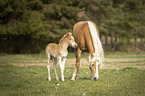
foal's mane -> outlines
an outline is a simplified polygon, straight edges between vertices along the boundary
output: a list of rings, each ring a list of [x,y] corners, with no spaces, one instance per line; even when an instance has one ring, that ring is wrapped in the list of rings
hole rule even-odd
[[[60,39],[59,43],[61,43],[68,35],[72,35],[72,33],[68,33],[68,32]]]

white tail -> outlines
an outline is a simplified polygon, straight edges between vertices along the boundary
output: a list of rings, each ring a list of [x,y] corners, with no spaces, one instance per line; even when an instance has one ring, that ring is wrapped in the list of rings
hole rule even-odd
[[[88,21],[89,28],[93,42],[93,43],[95,50],[94,56],[96,57],[96,58],[100,63],[102,66],[104,59],[104,54],[101,42],[97,33],[97,32],[96,28],[92,22]]]

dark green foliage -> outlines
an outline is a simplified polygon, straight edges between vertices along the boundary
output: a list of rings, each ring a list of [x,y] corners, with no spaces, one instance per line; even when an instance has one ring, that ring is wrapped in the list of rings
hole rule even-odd
[[[39,52],[43,51],[48,43],[52,42],[56,42],[58,43],[60,38],[64,35],[66,31],[68,31],[72,32],[73,25],[77,22],[81,20],[90,20],[97,24],[102,36],[104,35],[107,36],[111,36],[112,39],[113,37],[113,33],[118,35],[117,36],[119,37],[126,36],[126,38],[130,38],[135,36],[135,38],[139,37],[143,39],[145,35],[144,29],[145,13],[144,9],[145,1],[143,0],[120,0],[122,1],[114,0],[82,0],[46,0],[0,0],[0,43],[1,49],[0,47],[0,52],[17,53],[28,53]],[[82,11],[81,17],[78,16],[78,12],[80,12]]]
[[[52,1],[48,1],[42,0],[44,1],[38,0],[12,0],[14,1],[8,0],[0,0],[0,11],[1,9],[0,16],[0,46],[1,44],[0,52],[17,53],[31,53],[35,52],[37,53],[45,49],[46,45],[51,42],[58,42],[61,37],[65,34],[65,32],[69,30],[72,31],[73,24],[74,24],[77,18],[77,12],[81,10],[76,6],[74,1],[64,1],[60,2],[59,0]]]

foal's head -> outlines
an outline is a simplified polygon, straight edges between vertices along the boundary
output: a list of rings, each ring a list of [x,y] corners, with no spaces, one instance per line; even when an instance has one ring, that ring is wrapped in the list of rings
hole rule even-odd
[[[78,47],[77,46],[76,42],[75,41],[73,35],[72,37],[72,33],[68,33],[68,31],[62,38],[59,43],[63,42],[65,40],[68,44],[70,46],[74,48]]]

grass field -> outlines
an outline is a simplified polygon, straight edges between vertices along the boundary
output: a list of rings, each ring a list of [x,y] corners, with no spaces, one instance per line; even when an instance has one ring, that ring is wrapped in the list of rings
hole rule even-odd
[[[65,78],[64,82],[60,81],[56,81],[54,71],[52,67],[51,73],[52,81],[49,82],[47,79],[47,72],[45,56],[44,54],[38,54],[20,55],[16,55],[0,54],[0,96],[40,96],[94,96],[100,95],[115,96],[145,96],[145,53],[125,53],[117,52],[115,53],[105,53],[105,60],[104,64],[103,69],[99,71],[100,76],[99,80],[95,81],[90,80],[90,71],[88,67],[88,64],[85,58],[86,58],[85,53],[82,57],[80,69],[80,79],[75,81],[70,80],[74,70],[75,59],[73,53],[69,53],[68,58],[66,62],[66,66],[64,74]],[[58,66],[58,73],[60,79],[60,74],[60,70]]]

